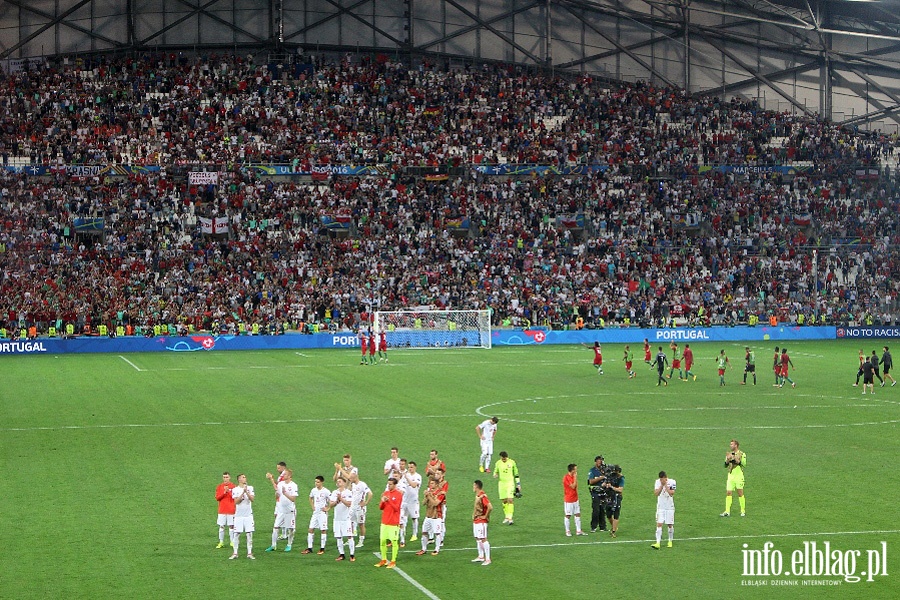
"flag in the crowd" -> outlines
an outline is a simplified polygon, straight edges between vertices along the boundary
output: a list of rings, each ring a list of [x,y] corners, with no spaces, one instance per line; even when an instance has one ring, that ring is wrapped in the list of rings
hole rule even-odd
[[[429,106],[423,111],[423,115],[432,116],[438,115],[442,113],[442,107],[438,106]]]
[[[313,166],[311,169],[311,177],[313,181],[326,181],[331,173],[331,168],[327,166]]]
[[[74,221],[74,227],[75,231],[80,233],[89,232],[99,232],[104,230],[105,224],[104,218],[94,217],[96,218],[76,218]]]
[[[211,218],[198,217],[201,227],[201,232],[205,234],[214,235],[224,234],[228,232],[229,229],[227,217],[217,217],[210,219]]]
[[[567,229],[584,229],[584,216],[582,212],[577,214],[557,216],[557,225]]]
[[[674,228],[695,228],[700,226],[700,215],[697,213],[687,212],[689,213],[675,214],[671,217],[671,223]]]
[[[456,218],[454,219],[448,219],[445,221],[445,225],[448,230],[468,230],[470,227],[470,218]]]
[[[793,217],[793,221],[795,225],[802,226],[807,226],[811,224],[811,215],[808,211],[804,213],[795,213]]]
[[[445,181],[449,179],[449,175],[446,169],[437,169],[430,173],[425,174],[424,179],[427,181]]]
[[[349,229],[351,224],[352,219],[351,215],[345,213],[336,215],[330,214],[321,215],[320,220],[323,226],[329,229]]]

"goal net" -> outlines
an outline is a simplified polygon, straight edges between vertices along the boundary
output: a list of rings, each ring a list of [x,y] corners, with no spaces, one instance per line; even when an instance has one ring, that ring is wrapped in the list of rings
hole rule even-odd
[[[379,311],[374,314],[373,332],[377,335],[381,332],[385,332],[389,348],[491,348],[490,310],[409,310],[407,311]]]

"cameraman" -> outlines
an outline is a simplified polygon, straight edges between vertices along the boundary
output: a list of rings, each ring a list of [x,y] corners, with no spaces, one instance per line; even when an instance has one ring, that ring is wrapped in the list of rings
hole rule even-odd
[[[599,530],[605,530],[605,501],[606,491],[603,486],[606,481],[604,458],[601,454],[595,457],[595,465],[589,470],[587,483],[591,494],[592,502],[591,525],[591,532],[594,533]]]
[[[606,481],[602,484],[607,491],[609,500],[606,506],[606,515],[610,524],[610,534],[612,538],[616,538],[625,481],[624,477],[621,472],[621,468],[618,464],[610,467],[611,472],[607,477]]]

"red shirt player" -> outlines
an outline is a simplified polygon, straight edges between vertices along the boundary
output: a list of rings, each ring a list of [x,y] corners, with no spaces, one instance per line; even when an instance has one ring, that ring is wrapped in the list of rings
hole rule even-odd
[[[696,380],[696,376],[691,371],[694,361],[693,353],[688,344],[686,344],[684,350],[683,355],[685,366],[685,379],[693,376],[693,380]]]
[[[589,348],[593,350],[594,354],[593,366],[597,369],[598,374],[603,375],[602,364],[602,354],[601,347],[598,341],[595,341],[593,346],[589,346],[586,344],[582,343],[583,347]]]
[[[473,533],[477,542],[478,552],[478,556],[473,562],[480,562],[484,565],[491,564],[490,544],[489,544],[487,531],[490,514],[492,510],[492,505],[483,490],[483,484],[480,480],[476,480],[473,484],[473,491],[476,493],[473,514]]]
[[[379,334],[379,341],[378,346],[379,356],[379,360],[388,361],[387,356],[387,346],[386,333],[382,331]]]
[[[787,353],[786,348],[783,348],[780,358],[781,368],[781,383],[779,387],[783,387],[785,381],[789,382],[794,389],[797,385],[789,376],[789,366],[794,367],[792,362]]]
[[[675,370],[679,370],[679,378],[682,379],[681,366],[681,360],[678,354],[678,345],[674,342],[670,342],[670,349],[672,350],[673,354],[669,376],[670,379]]]
[[[360,331],[359,335],[361,352],[361,365],[366,364],[366,356],[368,349],[368,338],[365,332]]]
[[[368,346],[369,353],[369,362],[373,364],[376,362],[375,356],[377,348],[377,342],[374,334],[369,334],[369,348]]]
[[[773,360],[773,369],[775,376],[775,384],[772,385],[777,388],[780,384],[781,378],[781,372],[780,351],[779,347],[775,347],[774,355]]]
[[[564,502],[569,503],[573,503],[579,500],[577,489],[576,471],[574,464],[570,471],[565,474],[562,481],[564,490]]]
[[[563,476],[562,481],[564,492],[564,513],[565,531],[567,536],[571,536],[569,517],[574,517],[576,528],[576,535],[585,535],[582,531],[581,526],[579,499],[577,489],[577,465],[573,464],[569,464],[567,473]]]
[[[430,452],[429,462],[427,462],[425,471],[426,477],[434,478],[435,472],[439,469],[444,472],[446,472],[446,467],[444,462],[439,459],[437,450],[433,448]]]
[[[651,364],[652,360],[651,355],[651,349],[650,345],[649,340],[645,338],[643,347],[644,353],[644,360],[646,364]]]
[[[229,543],[231,543],[231,529],[233,528],[235,509],[235,502],[231,492],[235,485],[231,480],[229,472],[223,472],[223,482],[218,485],[215,491],[215,497],[218,503],[218,511],[219,543],[216,548],[221,548],[225,546],[224,536],[226,526],[229,530]]]

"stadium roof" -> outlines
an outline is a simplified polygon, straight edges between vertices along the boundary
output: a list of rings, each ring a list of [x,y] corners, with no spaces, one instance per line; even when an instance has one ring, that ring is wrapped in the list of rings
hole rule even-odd
[[[497,61],[594,74],[616,80],[643,80],[684,88],[696,93],[756,98],[768,108],[818,114],[849,124],[898,130],[900,116],[900,0],[358,0],[340,3],[329,0],[143,0],[137,3],[114,0],[57,0],[39,3],[0,0],[0,60],[52,55],[67,56],[86,53],[167,50],[269,52],[269,57],[328,51],[381,52],[404,58],[429,56],[432,60]]]

